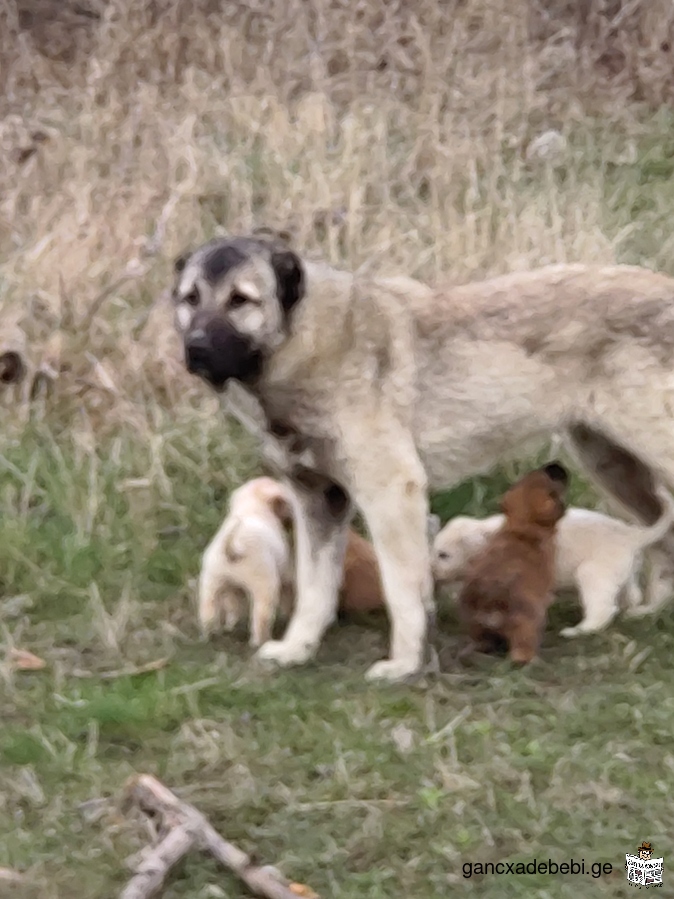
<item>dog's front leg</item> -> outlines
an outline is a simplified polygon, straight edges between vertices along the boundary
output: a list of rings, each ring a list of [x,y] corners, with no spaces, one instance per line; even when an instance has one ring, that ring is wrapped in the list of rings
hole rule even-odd
[[[358,487],[353,498],[363,513],[377,556],[392,630],[390,658],[374,664],[367,673],[368,679],[398,681],[418,673],[423,664],[428,618],[434,615],[433,590],[427,527],[428,505],[425,473],[417,455],[411,451],[386,460],[381,453],[376,454],[377,470],[365,472],[357,480]],[[403,450],[394,441],[390,448]]]
[[[312,472],[302,471],[290,480],[295,502],[297,576],[297,593],[294,611],[282,640],[265,642],[258,652],[259,657],[286,666],[303,664],[313,657],[327,628],[335,618],[349,524],[353,514],[351,502],[344,490],[329,480]]]

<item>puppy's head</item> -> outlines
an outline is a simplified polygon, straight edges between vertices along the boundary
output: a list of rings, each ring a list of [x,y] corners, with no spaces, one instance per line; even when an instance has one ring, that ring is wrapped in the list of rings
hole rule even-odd
[[[501,510],[506,517],[510,530],[532,528],[552,529],[565,513],[565,496],[568,483],[568,473],[559,463],[552,463],[544,467],[528,473],[508,490],[501,501]]]
[[[230,499],[230,511],[236,511],[240,514],[263,508],[269,509],[284,527],[292,525],[294,517],[291,495],[285,486],[271,477],[263,476],[247,482],[234,491]]]
[[[230,379],[251,384],[262,374],[265,361],[288,337],[291,312],[304,296],[305,278],[301,260],[281,240],[258,237],[236,237],[214,240],[175,259],[173,296],[176,327],[183,339],[187,370],[209,382],[215,390],[222,391]]]
[[[489,530],[485,522],[463,516],[456,516],[448,522],[438,534],[433,542],[431,557],[431,565],[433,578],[439,584],[448,585],[462,577],[469,559],[482,547],[488,538]]]

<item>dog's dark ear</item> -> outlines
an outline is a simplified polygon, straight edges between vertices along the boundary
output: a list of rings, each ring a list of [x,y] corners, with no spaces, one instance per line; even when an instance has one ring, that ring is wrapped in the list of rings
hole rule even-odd
[[[189,259],[192,254],[192,250],[186,250],[174,259],[173,266],[174,275],[178,275],[183,272]]]
[[[557,461],[554,461],[544,466],[543,470],[551,480],[562,483],[565,486],[569,483],[569,475],[565,467]]]
[[[272,253],[271,258],[271,263],[276,276],[278,297],[284,311],[287,315],[305,294],[305,278],[302,263],[295,253],[289,250],[279,250]]]
[[[289,247],[292,243],[292,235],[290,231],[276,229],[266,225],[262,225],[252,229],[252,236],[265,240],[271,240],[272,242],[284,244]]]
[[[27,367],[21,353],[14,351],[6,351],[0,355],[0,383],[8,385],[21,383],[27,371]]]

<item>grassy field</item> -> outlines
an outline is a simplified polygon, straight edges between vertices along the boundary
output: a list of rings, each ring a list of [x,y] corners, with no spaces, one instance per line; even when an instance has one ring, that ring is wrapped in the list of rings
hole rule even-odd
[[[450,602],[442,600],[436,665],[413,687],[372,687],[361,675],[388,648],[383,617],[333,627],[312,666],[273,673],[253,663],[243,635],[199,641],[192,602],[200,554],[222,518],[230,490],[261,469],[253,441],[222,417],[216,400],[184,374],[164,296],[173,254],[215,233],[266,224],[290,229],[302,250],[347,265],[408,272],[431,281],[462,280],[554,261],[627,261],[674,273],[674,147],[667,40],[674,16],[666,2],[631,4],[616,35],[610,21],[622,4],[606,4],[581,27],[563,2],[503,2],[385,4],[379,0],[349,4],[259,1],[249,5],[164,2],[65,4],[26,0],[0,9],[0,338],[22,347],[30,374],[48,362],[57,375],[49,393],[28,404],[10,387],[0,397],[0,865],[26,873],[23,886],[0,885],[0,897],[110,899],[130,876],[123,861],[150,839],[141,822],[122,817],[115,802],[133,772],[153,772],[202,810],[228,838],[329,899],[429,899],[459,894],[498,897],[632,896],[624,875],[624,856],[646,838],[667,863],[674,837],[669,792],[674,766],[674,610],[654,620],[618,621],[602,636],[565,642],[557,633],[580,614],[570,598],[553,607],[541,661],[521,672],[497,658],[463,666],[455,659],[461,638]],[[239,883],[197,855],[174,873],[165,899],[244,899]],[[432,499],[440,516],[493,511],[504,485],[529,463],[523,460]],[[612,874],[464,876],[464,865],[534,860],[612,864]],[[11,647],[31,651],[47,662],[42,671],[16,671]],[[555,155],[544,159],[533,141],[552,128],[564,138]],[[576,476],[572,497],[592,505],[596,499]]]

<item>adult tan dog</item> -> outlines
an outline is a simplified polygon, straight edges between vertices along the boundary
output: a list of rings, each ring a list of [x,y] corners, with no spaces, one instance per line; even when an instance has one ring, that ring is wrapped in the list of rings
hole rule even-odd
[[[362,511],[378,557],[392,628],[390,658],[374,664],[367,676],[396,681],[418,672],[423,663],[427,618],[433,607],[429,549],[426,537],[427,493],[489,470],[506,456],[538,448],[554,433],[561,433],[587,474],[632,516],[650,525],[661,513],[655,489],[658,478],[674,483],[674,279],[635,267],[554,266],[445,289],[433,289],[407,277],[371,279],[303,260],[283,243],[252,237],[215,239],[177,260],[173,293],[176,325],[183,336],[187,369],[228,394],[229,408],[260,435],[263,452],[291,484],[301,507],[297,538],[298,597],[295,611],[282,640],[264,643],[259,656],[284,665],[302,664],[312,657],[335,614],[347,530],[355,504]],[[668,535],[661,557],[664,578],[674,544]]]
[[[468,562],[464,584],[458,596],[459,615],[467,629],[471,642],[468,649],[494,650],[502,639],[507,643],[511,660],[518,664],[526,664],[537,656],[545,624],[547,609],[553,600],[556,548],[555,534],[557,525],[565,512],[564,497],[568,481],[567,471],[557,463],[551,463],[544,468],[528,473],[506,492],[500,504],[505,521]]]

